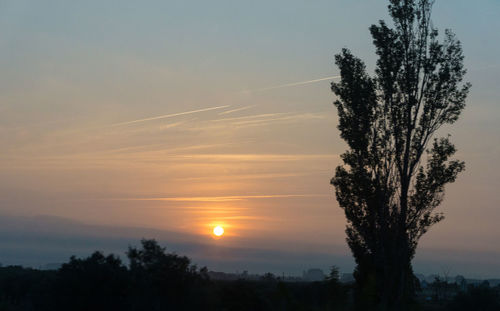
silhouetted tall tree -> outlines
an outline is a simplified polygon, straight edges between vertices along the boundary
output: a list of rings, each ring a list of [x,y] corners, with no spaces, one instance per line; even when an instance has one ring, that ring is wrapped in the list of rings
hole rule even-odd
[[[341,74],[341,82],[332,84],[332,90],[339,98],[334,103],[338,110],[340,135],[347,143],[350,149],[341,156],[344,165],[338,167],[330,183],[336,187],[336,197],[347,218],[347,240],[357,263],[355,275],[359,288],[358,293],[383,309],[398,309],[411,297],[415,280],[411,266],[419,238],[434,224],[443,219],[443,215],[434,211],[443,198],[445,184],[454,182],[458,173],[464,169],[464,162],[449,159],[456,151],[448,136],[438,139],[432,137],[442,125],[455,123],[463,109],[470,84],[462,82],[465,73],[461,45],[450,30],[446,30],[444,38],[440,43],[437,30],[432,26],[430,18],[433,0],[390,0],[389,13],[393,20],[392,27],[382,21],[370,28],[378,58],[374,78],[366,73],[364,63],[345,48],[335,59]]]

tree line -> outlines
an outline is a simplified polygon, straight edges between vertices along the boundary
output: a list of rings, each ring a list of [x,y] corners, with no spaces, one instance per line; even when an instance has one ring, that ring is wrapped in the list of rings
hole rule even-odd
[[[324,282],[308,283],[286,283],[269,273],[263,276],[260,281],[239,280],[235,281],[217,281],[209,279],[208,268],[195,266],[188,257],[168,252],[154,240],[142,240],[140,248],[130,247],[126,253],[127,265],[115,254],[106,255],[98,251],[85,258],[77,258],[73,256],[57,270],[39,270],[18,266],[0,267],[0,311],[51,310],[51,311],[64,310],[86,311],[91,310],[153,310],[323,310],[347,310],[349,286],[340,284],[337,275]]]
[[[260,280],[254,281],[242,279],[229,281],[211,280],[207,268],[194,266],[188,257],[169,253],[154,240],[142,240],[140,248],[130,247],[126,253],[128,264],[124,264],[120,258],[114,254],[106,255],[98,251],[85,258],[72,257],[57,270],[40,270],[16,266],[0,267],[0,311],[26,311],[37,310],[44,311],[73,310],[77,311],[102,310],[138,311],[143,310],[199,310],[284,311],[355,310],[358,306],[355,284],[340,284],[338,270],[334,266],[325,281],[313,282],[286,282],[270,273],[264,274]],[[414,300],[410,310],[446,310],[451,311],[476,310],[500,310],[500,287],[494,288],[480,286],[470,288],[449,299],[440,299],[434,296],[431,302]],[[441,281],[430,285],[439,293],[442,289],[455,286]]]

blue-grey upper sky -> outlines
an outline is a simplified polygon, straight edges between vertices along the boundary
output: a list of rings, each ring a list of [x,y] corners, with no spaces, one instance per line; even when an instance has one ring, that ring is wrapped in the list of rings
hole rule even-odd
[[[266,249],[278,251],[323,253],[350,258],[344,242],[345,218],[334,197],[329,181],[345,147],[336,128],[337,120],[329,84],[338,73],[332,56],[346,46],[365,61],[371,72],[376,59],[367,27],[381,19],[387,19],[386,1],[359,0],[293,1],[32,1],[0,1],[0,212],[12,218],[51,215],[96,225],[152,228],[193,235],[196,243],[213,243],[210,231],[216,223],[225,226],[226,236],[214,242],[221,246]],[[473,85],[464,114],[456,124],[441,133],[451,133],[459,151],[457,156],[466,162],[466,170],[455,184],[449,186],[441,208],[447,218],[425,235],[415,261],[423,271],[438,272],[445,264],[468,275],[483,276],[488,274],[471,263],[498,262],[500,254],[496,241],[500,235],[499,184],[500,81],[500,1],[437,0],[434,8],[433,23],[442,31],[451,27],[463,44],[468,79]],[[500,276],[500,263],[487,265],[492,275]],[[467,253],[467,264],[457,259],[457,252]]]

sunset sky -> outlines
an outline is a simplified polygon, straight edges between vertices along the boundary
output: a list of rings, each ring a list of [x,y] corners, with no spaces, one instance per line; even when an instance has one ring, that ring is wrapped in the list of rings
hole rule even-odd
[[[46,253],[58,245],[41,239],[34,248],[23,240],[23,231],[38,232],[30,225],[58,223],[63,229],[45,229],[51,237],[68,238],[92,234],[59,224],[68,222],[99,229],[101,239],[116,237],[116,227],[131,231],[129,243],[135,243],[147,233],[169,247],[169,237],[196,262],[209,263],[219,270],[262,269],[274,252],[293,253],[296,261],[285,267],[271,262],[269,270],[295,272],[316,265],[324,269],[336,263],[346,272],[354,266],[345,241],[345,218],[328,183],[346,147],[339,135],[330,84],[339,73],[332,60],[344,46],[366,61],[370,74],[376,61],[368,27],[380,19],[388,20],[385,1],[360,0],[294,1],[0,1],[0,217],[4,217],[0,250],[0,263],[49,263],[43,257],[36,261],[38,249]],[[443,129],[442,134],[450,133],[458,149],[457,157],[466,162],[466,171],[448,188],[441,208],[447,218],[423,237],[415,260],[416,272],[437,273],[447,266],[451,273],[482,277],[500,277],[500,202],[498,192],[500,188],[500,59],[500,1],[437,0],[433,15],[434,25],[442,31],[451,27],[463,44],[468,81],[473,85],[463,116],[455,125]],[[217,246],[221,253],[214,255],[203,251],[204,247],[181,248],[184,244]],[[252,250],[252,258],[263,261],[259,269],[237,249]],[[224,226],[225,236],[214,240],[211,230],[217,225]],[[64,256],[77,251],[70,244],[64,247]]]

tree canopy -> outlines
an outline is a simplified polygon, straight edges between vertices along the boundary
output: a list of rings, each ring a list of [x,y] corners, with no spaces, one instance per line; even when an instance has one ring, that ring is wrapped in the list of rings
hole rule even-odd
[[[365,64],[347,49],[335,56],[335,63],[340,68],[341,79],[340,83],[332,83],[331,89],[338,98],[334,103],[338,112],[340,134],[350,148],[341,156],[343,164],[337,168],[331,184],[335,186],[337,199],[347,218],[347,240],[357,263],[356,276],[359,286],[373,293],[368,300],[385,308],[396,308],[409,298],[413,290],[413,276],[411,265],[419,239],[434,224],[442,220],[443,214],[435,211],[443,198],[445,185],[455,181],[457,176],[464,168],[464,162],[452,159],[456,150],[449,136],[435,138],[435,134],[443,125],[455,123],[464,108],[470,84],[462,83],[465,73],[461,44],[450,30],[446,30],[441,40],[437,29],[431,25],[432,0],[391,0],[388,9],[393,22],[389,25],[383,21],[371,26],[370,30],[378,59],[373,77],[367,74]]]

